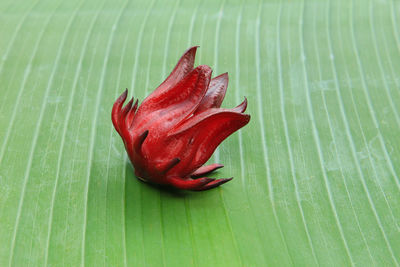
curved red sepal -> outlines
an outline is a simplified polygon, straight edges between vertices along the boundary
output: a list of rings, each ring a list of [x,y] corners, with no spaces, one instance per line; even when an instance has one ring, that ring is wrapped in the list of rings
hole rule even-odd
[[[181,151],[181,163],[175,168],[171,174],[179,173],[185,176],[188,175],[201,166],[207,161],[220,143],[230,135],[247,124],[250,119],[250,115],[249,115],[228,110],[212,109],[191,118],[177,128],[170,132],[169,136],[175,140],[183,140],[178,143],[170,144],[173,146],[178,146],[184,144]]]
[[[221,105],[225,96],[229,80],[228,73],[224,73],[212,79],[210,83],[209,87],[204,97],[194,113],[195,114],[196,114],[211,108],[219,108]]]

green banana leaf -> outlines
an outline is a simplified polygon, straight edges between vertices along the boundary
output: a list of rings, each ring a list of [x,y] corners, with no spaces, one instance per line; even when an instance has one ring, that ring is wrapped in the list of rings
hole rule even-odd
[[[399,266],[400,259],[400,2],[396,0],[338,0],[322,1],[234,0],[218,1],[170,0],[61,1],[39,0],[29,1],[1,0],[0,9],[0,266]],[[229,71],[230,83],[223,107],[233,107],[247,97],[252,118],[248,125],[223,142],[210,161],[226,165],[212,177],[235,177],[232,181],[218,188],[203,192],[175,192],[143,183],[136,179],[120,138],[112,126],[110,114],[113,101],[128,87],[130,96],[143,100],[170,72],[183,52],[192,45],[199,45],[196,63],[211,65],[215,75]]]

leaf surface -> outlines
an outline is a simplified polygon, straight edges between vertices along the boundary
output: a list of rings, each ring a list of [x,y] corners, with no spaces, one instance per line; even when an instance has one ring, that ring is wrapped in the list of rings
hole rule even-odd
[[[400,3],[394,0],[252,1],[155,1],[122,0],[20,1],[2,0],[0,7],[0,266],[340,266],[395,266],[400,264],[400,73]],[[213,174],[215,178],[234,177],[232,181],[218,188],[204,192],[173,192],[144,184],[135,178],[120,138],[112,126],[110,115],[113,102],[127,87],[131,96],[142,100],[167,77],[184,50],[199,44],[195,65],[208,64],[213,70],[213,77],[228,71],[229,85],[222,108],[232,108],[247,98],[250,123],[221,144],[208,164],[220,163],[226,166]]]

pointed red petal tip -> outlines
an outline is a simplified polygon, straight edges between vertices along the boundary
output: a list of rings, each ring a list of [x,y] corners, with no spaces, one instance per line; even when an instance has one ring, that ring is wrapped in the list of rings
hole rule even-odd
[[[211,79],[212,70],[209,66],[201,65],[194,68],[195,57],[198,46],[194,46],[186,50],[168,77],[140,105],[132,99],[124,106],[128,93],[127,89],[115,102],[112,109],[112,121],[115,128],[122,138],[129,157],[135,169],[135,174],[144,181],[157,184],[170,185],[179,189],[199,191],[208,190],[221,185],[231,180],[233,178],[213,179],[204,176],[223,167],[222,163],[203,166],[211,156],[219,144],[230,135],[246,125],[250,120],[250,115],[244,113],[248,105],[246,97],[237,107],[230,109],[220,108],[227,90],[229,79],[228,73],[223,73]]]
[[[247,108],[247,98],[245,97],[243,102],[233,109],[233,111],[241,113],[245,112],[245,111]]]

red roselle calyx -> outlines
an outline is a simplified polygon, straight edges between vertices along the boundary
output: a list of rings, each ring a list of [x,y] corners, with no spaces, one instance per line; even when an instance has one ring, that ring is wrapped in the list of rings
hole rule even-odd
[[[134,167],[136,176],[143,181],[172,186],[180,189],[193,190],[205,190],[213,188],[231,180],[233,178],[215,179],[202,176],[224,166],[220,164],[203,165],[210,157],[220,143],[231,134],[247,124],[250,119],[250,115],[244,114],[247,104],[246,98],[238,107],[231,109],[220,108],[225,95],[228,83],[228,74],[225,73],[211,79],[212,70],[209,66],[203,65],[193,68],[197,47],[192,47],[185,52],[167,79],[138,106],[138,100],[133,105],[133,98],[122,108],[127,96],[127,90],[115,101],[112,111],[112,121],[115,128],[122,138],[127,152]]]

